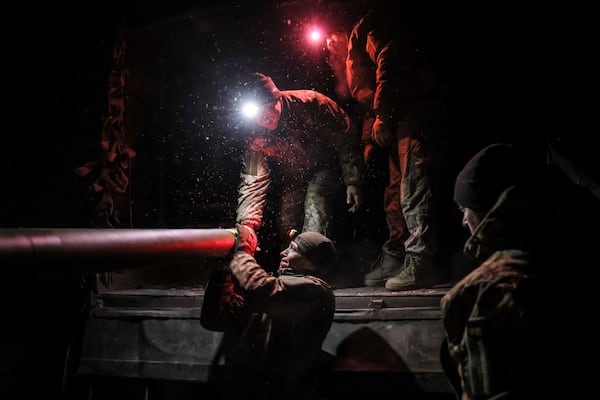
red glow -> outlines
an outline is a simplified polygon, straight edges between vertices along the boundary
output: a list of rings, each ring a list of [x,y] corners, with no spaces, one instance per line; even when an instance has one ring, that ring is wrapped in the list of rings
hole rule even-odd
[[[324,39],[323,29],[321,27],[312,25],[308,30],[307,35],[307,36],[310,43],[315,44],[322,44]]]
[[[322,36],[321,32],[319,30],[313,29],[310,33],[310,39],[315,42],[317,42],[321,40]]]

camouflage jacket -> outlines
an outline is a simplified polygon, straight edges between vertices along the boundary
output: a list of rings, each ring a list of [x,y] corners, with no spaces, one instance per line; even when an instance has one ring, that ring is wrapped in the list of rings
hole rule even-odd
[[[577,215],[599,222],[597,203],[595,208],[586,207],[572,191],[565,191],[559,184],[548,185],[544,191],[533,182],[530,187],[512,187],[503,192],[495,205],[489,212],[466,243],[464,252],[483,262],[447,292],[440,302],[447,343],[447,354],[442,353],[442,365],[461,399],[516,398],[538,398],[552,394],[572,395],[572,392],[585,390],[580,377],[592,373],[593,369],[581,361],[581,355],[591,343],[589,321],[592,290],[581,279],[577,279],[574,269],[586,264],[595,239],[578,235],[585,220]],[[577,330],[572,330],[571,324],[560,319],[566,315],[577,316]]]
[[[258,228],[262,223],[264,207],[273,167],[287,180],[307,183],[316,172],[326,169],[338,171],[345,185],[361,185],[363,181],[364,169],[357,130],[344,110],[330,98],[318,92],[310,90],[291,90],[282,92],[282,114],[276,131],[255,134],[249,141],[248,148],[244,156],[239,192],[236,222]]]
[[[442,124],[438,121],[442,116],[442,109],[446,106],[442,100],[446,94],[448,82],[442,79],[441,65],[436,65],[439,57],[430,40],[425,40],[425,36],[417,33],[432,31],[420,25],[422,20],[413,19],[407,16],[401,17],[387,9],[370,11],[354,25],[348,39],[348,53],[346,61],[346,77],[351,94],[366,114],[378,116],[385,121],[390,121],[393,126],[401,122],[415,133]],[[361,141],[365,143],[372,142],[370,130],[363,129]]]

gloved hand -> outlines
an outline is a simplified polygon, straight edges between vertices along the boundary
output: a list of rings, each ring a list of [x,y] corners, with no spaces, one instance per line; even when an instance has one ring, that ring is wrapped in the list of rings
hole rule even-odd
[[[363,146],[363,160],[365,165],[369,165],[373,157],[375,147],[374,144],[368,143]]]
[[[336,32],[331,34],[330,36],[326,38],[326,47],[330,52],[336,56],[341,57],[345,59],[347,55],[348,40],[346,32],[339,31],[341,32]]]
[[[236,224],[236,229],[238,233],[236,251],[244,251],[253,256],[257,248],[258,239],[256,234],[253,228],[247,225]]]
[[[395,131],[390,120],[390,122],[385,121],[378,116],[377,116],[373,124],[372,131],[372,137],[376,144],[381,147],[385,147],[390,146],[395,142]]]

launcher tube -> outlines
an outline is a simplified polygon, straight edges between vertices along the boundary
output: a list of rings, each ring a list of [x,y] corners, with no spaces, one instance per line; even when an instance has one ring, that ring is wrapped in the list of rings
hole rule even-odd
[[[191,261],[226,256],[233,250],[236,240],[235,230],[218,228],[180,229],[96,229],[62,228],[56,229],[34,228],[19,228],[15,229],[0,229],[0,266],[7,267],[13,266],[42,268],[47,267],[75,268],[85,272],[98,272],[173,262]]]

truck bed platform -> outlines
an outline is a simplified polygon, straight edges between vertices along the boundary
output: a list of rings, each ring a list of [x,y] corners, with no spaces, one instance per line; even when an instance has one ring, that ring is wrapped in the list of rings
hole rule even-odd
[[[326,391],[342,399],[343,392],[350,396],[369,386],[368,395],[379,391],[383,394],[398,384],[408,391],[447,395],[451,393],[439,360],[439,350],[444,337],[439,304],[448,287],[443,285],[429,289],[397,292],[368,287],[334,289],[336,309],[333,323],[322,349],[332,357],[334,366]],[[93,309],[86,324],[77,375],[81,377],[114,377],[171,381],[184,381],[209,384],[217,382],[223,366],[219,353],[222,333],[204,330],[199,322],[204,292],[202,288],[183,289],[140,289],[106,290],[99,293],[98,306]]]

